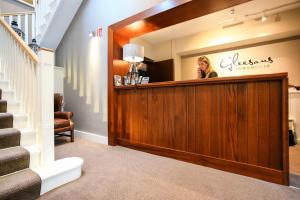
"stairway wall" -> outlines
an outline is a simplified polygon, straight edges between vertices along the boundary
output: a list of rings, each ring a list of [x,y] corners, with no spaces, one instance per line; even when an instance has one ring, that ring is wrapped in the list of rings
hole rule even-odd
[[[69,110],[74,112],[75,129],[100,135],[107,136],[107,45],[108,41],[107,34],[107,27],[112,24],[151,7],[163,0],[121,0],[123,1],[115,0],[109,1],[89,0],[82,3],[80,8],[68,29],[56,51],[56,66],[65,67],[64,94],[65,106],[65,110]],[[102,38],[89,38],[89,32],[96,29],[101,26],[103,30]]]

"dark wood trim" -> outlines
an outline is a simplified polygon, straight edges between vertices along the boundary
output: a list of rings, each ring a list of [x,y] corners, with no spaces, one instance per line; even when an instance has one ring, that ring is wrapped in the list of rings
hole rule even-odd
[[[288,82],[288,78],[284,78],[282,82],[282,142],[282,151],[283,164],[284,180],[283,184],[285,185],[289,185],[289,147],[288,140],[289,142],[288,125]]]
[[[117,139],[117,144],[123,146],[134,149],[157,155],[168,157],[192,163],[195,163],[200,165],[217,169],[238,174],[252,177],[271,182],[279,184],[285,184],[286,186],[284,179],[285,179],[284,175],[281,171],[257,166],[233,161],[206,156],[188,152],[180,151],[172,149],[143,144],[131,142],[123,139]]]
[[[132,38],[157,30],[190,20],[209,14],[215,12],[228,8],[250,1],[251,0],[216,0],[212,1],[206,0],[166,0],[149,9],[135,15],[126,19],[115,24],[111,25],[111,28],[122,37]],[[141,22],[141,28],[137,29],[135,22]]]
[[[168,0],[164,2],[162,2],[160,3],[155,6],[137,14],[130,17],[112,25],[110,27],[112,30],[117,31],[127,26],[140,20],[146,19],[155,15],[160,14],[169,10],[177,7],[188,2],[190,2],[193,0]]]
[[[274,74],[269,74],[257,75],[237,76],[232,77],[212,78],[208,79],[198,80],[176,81],[156,82],[157,83],[142,84],[126,86],[114,86],[115,90],[130,89],[140,89],[147,88],[168,87],[175,87],[193,85],[213,84],[228,83],[234,83],[243,82],[247,81],[248,82],[252,81],[277,80],[285,79],[287,77],[287,73],[278,73]]]
[[[112,29],[108,27],[108,67],[109,65],[108,70],[108,144],[112,146],[115,146],[115,142],[114,125],[114,114],[113,116],[114,108],[114,104],[112,101],[114,98],[114,91],[110,88],[113,88],[113,73],[114,75],[113,66],[113,51],[114,47],[113,44],[114,38],[113,34],[114,34]]]

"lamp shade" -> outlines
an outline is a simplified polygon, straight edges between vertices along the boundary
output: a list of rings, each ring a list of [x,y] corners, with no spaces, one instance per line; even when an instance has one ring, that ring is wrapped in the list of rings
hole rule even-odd
[[[136,44],[125,44],[123,48],[123,60],[130,62],[142,62],[144,59],[144,47]]]

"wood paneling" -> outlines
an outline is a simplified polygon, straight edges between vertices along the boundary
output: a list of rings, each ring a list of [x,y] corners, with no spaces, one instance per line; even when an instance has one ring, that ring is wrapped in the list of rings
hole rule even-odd
[[[269,146],[270,141],[269,132],[269,117],[270,119],[269,111],[270,113],[269,106],[269,82],[262,82],[257,84],[258,108],[259,113],[258,114],[258,165],[260,166],[269,167],[269,155],[270,157]],[[280,107],[276,108],[280,110]]]
[[[281,104],[282,106],[282,91],[277,89],[282,87],[280,82],[272,82],[272,84],[270,84],[270,116],[274,117],[270,117],[269,126],[270,124],[269,131],[272,133],[270,137],[271,142],[270,145],[270,167],[276,169],[283,169],[282,162],[282,157],[277,155],[279,155],[282,153],[281,138],[282,123],[281,122],[282,110],[276,108],[280,107]]]
[[[148,87],[125,89],[117,88],[117,112],[118,116],[117,141],[123,141],[119,144],[130,145],[149,148],[168,149],[168,154],[182,152],[195,156],[190,161],[190,157],[180,159],[186,160],[229,171],[232,169],[223,168],[218,163],[222,161],[230,162],[230,165],[241,163],[254,167],[281,171],[275,179],[285,185],[289,180],[283,180],[285,161],[283,151],[287,143],[283,141],[288,131],[283,132],[283,122],[287,123],[283,116],[283,81],[287,75],[283,73],[281,78],[277,75],[272,75],[262,77],[256,76],[257,81],[251,77],[240,77],[241,82],[234,78],[225,82],[209,82],[205,84],[194,84],[172,87],[162,85],[161,87]],[[249,174],[254,177],[262,176],[264,180],[273,181],[273,177],[269,177],[244,170],[239,171],[233,170],[234,172],[242,174]],[[206,158],[200,162],[196,159],[204,156]],[[153,151],[161,155],[166,153]],[[203,162],[214,162],[216,165]],[[177,158],[177,154],[169,156]]]
[[[227,101],[226,104],[227,111],[226,113],[227,121],[226,126],[227,124],[226,133],[227,155],[226,159],[229,160],[237,160],[237,126],[238,122],[237,121],[237,93],[237,84],[229,84],[225,85],[225,92]]]
[[[248,103],[247,94],[247,84],[238,84],[237,87],[237,101],[236,99],[237,107],[237,138],[238,148],[237,157],[237,161],[247,163],[248,161],[248,136],[247,121],[248,123],[247,116]]]
[[[187,136],[188,140],[187,145],[187,151],[190,152],[195,153],[196,151],[196,116],[195,118],[196,112],[196,103],[197,103],[195,99],[195,86],[192,86],[187,88],[187,100],[188,98],[187,107],[187,114],[188,112],[187,119]]]
[[[174,115],[169,117],[173,118],[174,122],[174,134],[172,138],[173,140],[173,149],[185,151],[187,150],[187,118],[188,114],[187,109],[187,87],[175,87],[177,88],[172,88],[174,91],[174,106],[173,104],[174,110]]]
[[[155,62],[147,66],[147,71],[149,75],[150,79],[150,82],[157,82],[170,81],[174,81],[174,60],[172,59],[168,59],[170,60],[158,61],[160,62]]]
[[[257,82],[249,82],[247,86],[247,98],[248,100],[247,105],[248,109],[247,116],[247,139],[248,143],[247,147],[248,163],[250,164],[257,165],[258,163],[258,159],[257,161],[258,155],[258,147],[257,149],[258,141],[258,102],[256,86]]]

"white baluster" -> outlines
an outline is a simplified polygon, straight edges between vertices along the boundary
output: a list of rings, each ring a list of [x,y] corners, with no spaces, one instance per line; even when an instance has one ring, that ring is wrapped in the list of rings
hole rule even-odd
[[[47,72],[43,71],[38,75],[38,71],[37,70],[40,66],[33,59],[29,57],[30,54],[26,51],[24,49],[18,40],[0,23],[0,36],[1,40],[0,53],[0,72],[4,72],[5,76],[4,78],[10,82],[10,87],[15,93],[15,97],[20,103],[21,108],[20,111],[28,115],[28,125],[36,130],[40,127],[41,123],[40,115],[42,103],[41,102],[41,98],[42,88],[40,88],[39,83],[43,81],[43,85],[47,84],[40,75],[47,76]],[[29,24],[30,21],[28,15],[25,15],[24,27],[25,27],[26,42],[28,42],[30,37]],[[17,20],[21,28],[21,15],[17,15]],[[32,23],[35,24],[35,15],[32,15]],[[12,21],[14,16],[8,16],[9,20]],[[35,29],[33,28],[32,34],[35,35]],[[42,66],[46,69],[48,67]]]
[[[28,45],[29,35],[29,27],[28,18],[28,14],[26,14],[25,17],[25,22],[24,27],[25,31],[24,29],[25,35],[25,41]]]
[[[32,38],[31,39],[37,38],[36,37],[36,28],[37,30],[36,23],[36,15],[34,14],[32,14]]]
[[[36,16],[35,17],[36,21],[35,19],[36,23],[36,30],[35,34],[38,35],[40,32],[40,2],[39,2],[36,7]]]
[[[17,15],[17,20],[18,26],[21,30],[22,28],[22,26],[21,15]]]
[[[9,25],[11,25],[11,23],[13,20],[13,16],[10,15],[9,18]]]

